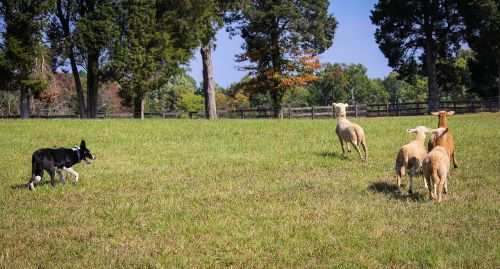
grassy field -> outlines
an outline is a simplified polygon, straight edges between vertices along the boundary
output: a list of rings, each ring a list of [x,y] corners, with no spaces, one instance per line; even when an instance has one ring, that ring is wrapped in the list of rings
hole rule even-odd
[[[336,123],[332,120],[158,120],[0,120],[0,267],[13,268],[38,267],[42,268],[157,267],[364,267],[500,268],[500,113],[450,116],[449,126],[455,137],[460,168],[452,170],[450,192],[441,204],[430,201],[420,179],[416,181],[416,195],[396,194],[394,164],[399,147],[414,138],[404,130],[419,125],[437,127],[437,116],[416,117],[351,119],[363,126],[368,140],[369,160],[367,164],[360,163],[354,151],[344,158],[334,131]],[[92,165],[77,164],[74,169],[81,175],[79,184],[41,185],[32,193],[26,187],[31,171],[31,153],[39,147],[76,146],[83,137],[97,159]],[[405,191],[409,181],[405,178]]]

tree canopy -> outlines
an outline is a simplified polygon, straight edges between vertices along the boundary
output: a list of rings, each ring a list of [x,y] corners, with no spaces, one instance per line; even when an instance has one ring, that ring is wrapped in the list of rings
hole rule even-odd
[[[233,15],[232,21],[236,23],[231,30],[233,34],[240,34],[245,42],[242,47],[246,51],[237,57],[239,62],[250,62],[241,69],[249,71],[250,80],[241,86],[255,92],[269,92],[275,109],[281,110],[286,91],[299,85],[315,80],[314,72],[318,70],[320,66],[315,56],[323,52],[331,46],[337,24],[335,18],[327,12],[328,1],[324,0],[318,1],[307,0],[293,1],[283,1],[253,0],[239,12]]]
[[[455,56],[463,39],[464,27],[463,20],[459,12],[457,3],[453,0],[413,0],[407,1],[379,0],[375,6],[370,18],[377,27],[375,36],[381,50],[388,60],[391,67],[395,68],[401,75],[406,77],[415,75],[419,68],[428,78],[428,96],[429,106],[431,110],[437,109],[439,98],[437,81],[436,62],[440,59],[448,59]]]

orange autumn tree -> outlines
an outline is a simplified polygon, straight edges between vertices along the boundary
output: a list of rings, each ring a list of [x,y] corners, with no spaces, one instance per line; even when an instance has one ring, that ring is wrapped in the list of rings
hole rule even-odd
[[[250,78],[238,86],[251,93],[268,93],[271,98],[276,117],[282,117],[283,98],[289,90],[317,79],[314,73],[320,68],[320,64],[316,56],[331,46],[337,24],[335,18],[327,11],[329,1],[323,0],[284,0],[280,1],[252,0],[241,11],[232,16],[233,27],[229,31],[234,35],[239,34],[245,42],[242,47],[246,51],[238,56],[237,62],[249,63],[240,69],[247,71]]]

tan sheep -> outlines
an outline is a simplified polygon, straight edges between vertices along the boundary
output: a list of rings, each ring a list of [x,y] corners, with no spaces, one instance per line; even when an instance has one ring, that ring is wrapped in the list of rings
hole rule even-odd
[[[426,135],[430,130],[429,128],[422,126],[418,126],[413,129],[408,129],[407,132],[412,133],[416,133],[416,136],[414,140],[407,144],[402,146],[397,156],[396,161],[396,166],[395,166],[397,178],[397,184],[398,190],[400,190],[401,182],[401,177],[405,175],[407,171],[410,178],[409,194],[413,194],[413,178],[416,173],[421,170],[423,161],[427,153],[427,152],[424,146]],[[424,184],[426,188],[428,187],[424,179]]]
[[[454,140],[451,131],[448,131],[446,135],[445,143],[440,146],[442,146],[447,150],[449,157],[453,160],[454,168],[458,168],[458,165],[455,158],[455,153]],[[447,117],[453,115],[454,115],[455,111],[440,111],[438,112],[433,112],[430,114],[437,116],[438,116],[438,128],[447,128]],[[432,135],[428,143],[428,151],[430,152],[437,144],[436,139],[436,135]]]
[[[334,103],[335,111],[338,117],[338,123],[336,129],[336,133],[339,139],[343,153],[345,155],[344,143],[342,142],[346,141],[347,149],[350,153],[349,143],[351,143],[354,148],[357,152],[362,162],[363,161],[367,161],[368,156],[366,142],[364,132],[361,126],[357,125],[359,124],[351,123],[346,117],[346,108],[349,104],[341,103]],[[364,150],[364,160],[358,147],[360,143]]]
[[[442,197],[443,191],[446,195],[448,192],[448,185],[450,165],[450,158],[446,148],[442,146],[446,143],[446,133],[448,132],[448,128],[437,128],[430,131],[436,136],[436,145],[426,156],[423,162],[423,175],[428,185],[429,195],[431,199],[437,199],[438,203],[442,201]]]

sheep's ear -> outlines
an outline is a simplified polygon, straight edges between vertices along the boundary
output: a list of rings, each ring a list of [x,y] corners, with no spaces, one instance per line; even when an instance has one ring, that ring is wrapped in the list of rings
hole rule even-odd
[[[431,112],[431,114],[435,116],[439,116],[439,112]]]
[[[332,106],[336,106],[338,104],[336,103],[332,103]]]
[[[343,106],[348,107],[348,104],[346,103],[343,104],[345,105]]]
[[[450,111],[446,113],[448,114],[446,115],[450,116],[455,114],[455,111]]]
[[[413,133],[415,129],[407,129],[406,132],[411,133]]]

